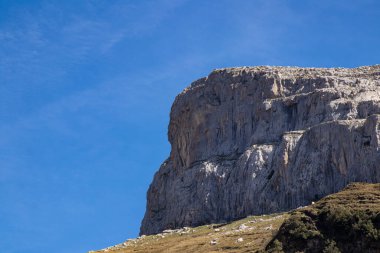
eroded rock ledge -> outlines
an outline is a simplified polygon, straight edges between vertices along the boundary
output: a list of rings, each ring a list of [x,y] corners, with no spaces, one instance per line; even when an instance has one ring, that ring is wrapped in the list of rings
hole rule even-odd
[[[283,211],[305,205],[328,194],[339,191],[351,181],[380,182],[380,65],[350,69],[338,68],[255,67],[230,68],[215,70],[207,77],[197,80],[177,96],[171,110],[169,129],[169,138],[172,148],[169,158],[161,165],[148,191],[147,210],[141,226],[141,234],[152,234],[168,229],[232,220],[250,215]]]

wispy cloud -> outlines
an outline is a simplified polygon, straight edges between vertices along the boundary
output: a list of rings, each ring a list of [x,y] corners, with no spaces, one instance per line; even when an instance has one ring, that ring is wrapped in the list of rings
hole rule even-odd
[[[63,3],[59,6],[45,3],[38,9],[23,9],[17,10],[16,14],[8,23],[0,25],[0,79],[7,83],[24,78],[41,82],[54,78],[59,78],[67,72],[71,65],[80,63],[89,56],[93,57],[102,54],[107,54],[116,45],[125,38],[131,38],[147,34],[157,27],[165,15],[185,1],[171,1],[163,0],[161,1],[145,2],[132,4],[120,1],[112,4],[105,5],[100,14],[96,5],[85,9],[87,13],[81,13],[81,9],[76,10]],[[96,2],[87,2],[89,6],[99,4]],[[144,12],[135,12],[144,8]]]

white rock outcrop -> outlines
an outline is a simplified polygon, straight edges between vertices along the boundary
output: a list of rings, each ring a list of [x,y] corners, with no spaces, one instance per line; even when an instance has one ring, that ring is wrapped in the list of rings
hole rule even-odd
[[[176,97],[170,114],[169,139],[172,147],[170,157],[161,165],[148,191],[147,210],[141,226],[141,234],[154,234],[164,230],[232,220],[254,214],[262,214],[283,211],[306,205],[328,194],[341,190],[344,186],[353,181],[380,182],[380,65],[349,69],[339,68],[253,67],[231,68],[215,70],[207,77],[198,80]]]

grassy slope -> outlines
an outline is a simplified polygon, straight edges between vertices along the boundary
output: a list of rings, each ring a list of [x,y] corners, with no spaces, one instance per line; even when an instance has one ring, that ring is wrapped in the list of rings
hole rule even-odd
[[[166,252],[164,253],[179,252],[183,253],[192,252],[250,252],[262,249],[268,244],[283,222],[289,216],[286,214],[274,214],[263,216],[251,216],[241,220],[226,224],[219,224],[207,225],[194,228],[190,228],[171,233],[165,233],[157,235],[148,236],[132,241],[128,241],[123,245],[119,245],[108,251],[113,253],[148,252],[157,253]],[[244,240],[239,242],[239,237]],[[216,243],[212,246],[213,239]],[[104,251],[95,251],[97,252],[105,252]]]
[[[263,252],[265,248],[269,252],[380,252],[379,240],[380,234],[380,184],[359,184],[352,184],[341,192],[327,196],[313,205],[287,213],[262,216],[251,216],[244,219],[226,224],[216,224],[184,229],[156,235],[148,236],[128,241],[117,246],[94,252],[110,252],[114,253],[147,252],[156,253],[163,252],[167,253],[176,252],[186,253],[195,252]]]
[[[350,185],[340,192],[335,194],[330,195],[322,199],[315,204],[308,207],[293,211],[290,216],[281,227],[279,232],[266,249],[270,252],[305,252],[309,253],[326,252],[380,252],[380,184],[372,184],[356,183]]]

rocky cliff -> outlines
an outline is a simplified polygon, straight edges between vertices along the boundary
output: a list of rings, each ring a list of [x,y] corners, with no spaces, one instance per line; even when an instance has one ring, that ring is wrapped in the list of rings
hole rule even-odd
[[[336,68],[255,67],[230,68],[215,70],[208,76],[193,83],[176,97],[170,114],[169,139],[172,147],[170,155],[157,172],[148,191],[147,210],[141,226],[141,234],[154,234],[166,229],[232,220],[250,215],[283,211],[305,205],[328,194],[339,191],[351,181],[380,182],[380,65],[352,69]]]

